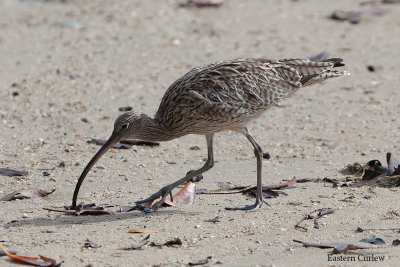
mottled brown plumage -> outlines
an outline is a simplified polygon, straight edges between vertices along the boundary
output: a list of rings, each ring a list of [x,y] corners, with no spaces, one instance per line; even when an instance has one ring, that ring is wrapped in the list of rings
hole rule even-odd
[[[285,59],[276,61],[264,59],[238,59],[228,60],[197,67],[193,69],[173,83],[165,93],[155,117],[151,118],[143,113],[133,111],[122,114],[115,122],[113,133],[109,140],[92,159],[81,175],[74,193],[73,206],[75,206],[79,188],[85,176],[98,159],[116,142],[129,139],[138,139],[150,141],[166,141],[189,134],[201,134],[206,136],[208,151],[208,160],[202,168],[189,174],[176,182],[163,188],[149,198],[137,203],[142,203],[151,201],[161,196],[160,206],[173,188],[210,169],[213,165],[212,141],[214,133],[225,130],[231,130],[242,133],[247,137],[254,147],[257,160],[257,191],[256,204],[241,209],[256,209],[262,204],[261,185],[261,163],[262,149],[247,130],[246,126],[248,122],[261,115],[264,111],[290,96],[300,88],[309,85],[323,81],[329,78],[340,76],[346,73],[334,68],[343,66],[342,59],[333,58],[317,62],[306,59]]]

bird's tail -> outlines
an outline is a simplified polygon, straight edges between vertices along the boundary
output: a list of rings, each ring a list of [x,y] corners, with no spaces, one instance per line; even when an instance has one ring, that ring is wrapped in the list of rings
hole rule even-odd
[[[296,70],[300,75],[302,77],[300,81],[303,86],[307,86],[312,84],[321,82],[327,79],[344,75],[349,75],[349,73],[345,71],[335,69],[335,68],[345,66],[343,59],[339,58],[331,58],[318,61],[313,61],[306,59],[294,59],[280,60],[284,63],[296,69]]]

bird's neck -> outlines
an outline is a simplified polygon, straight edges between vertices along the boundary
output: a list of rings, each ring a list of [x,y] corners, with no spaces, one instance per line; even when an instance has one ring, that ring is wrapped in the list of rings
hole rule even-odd
[[[140,133],[137,133],[139,138],[144,141],[150,141],[154,142],[161,141],[166,141],[171,140],[177,137],[162,123],[162,121],[157,118],[152,118],[144,114],[142,114],[142,124],[140,128],[141,129]]]

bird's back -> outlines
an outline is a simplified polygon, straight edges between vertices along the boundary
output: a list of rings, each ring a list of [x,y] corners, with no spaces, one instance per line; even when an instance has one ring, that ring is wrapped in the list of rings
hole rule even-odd
[[[325,80],[329,78],[343,75],[344,73],[333,68],[343,66],[340,59],[335,58],[316,62],[305,59],[287,59],[276,61],[264,59],[236,59],[222,61],[194,68],[172,84],[165,93],[156,115],[156,119],[171,131],[178,132],[182,135],[193,133],[198,134],[205,134],[230,129],[234,130],[240,128],[248,122],[258,116],[265,110],[291,95],[301,87]]]

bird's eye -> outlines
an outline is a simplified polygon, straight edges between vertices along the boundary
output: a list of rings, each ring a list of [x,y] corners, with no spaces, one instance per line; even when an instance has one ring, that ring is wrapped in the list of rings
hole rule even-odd
[[[123,129],[127,129],[129,125],[130,124],[126,123],[122,125],[121,128]]]

